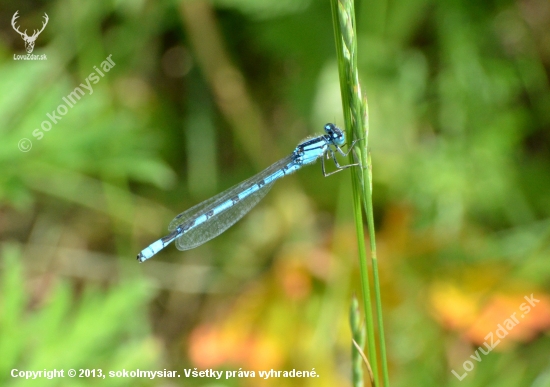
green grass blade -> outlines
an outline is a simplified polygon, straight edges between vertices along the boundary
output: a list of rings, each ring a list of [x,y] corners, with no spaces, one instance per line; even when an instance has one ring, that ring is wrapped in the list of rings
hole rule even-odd
[[[352,173],[352,183],[354,195],[354,211],[357,235],[363,302],[366,316],[368,353],[374,376],[375,385],[379,386],[379,373],[374,324],[373,311],[371,299],[366,249],[364,238],[362,207],[365,211],[369,235],[372,261],[374,296],[378,327],[378,340],[380,351],[380,356],[384,386],[389,386],[389,381],[383,324],[380,286],[376,250],[372,197],[371,163],[367,153],[368,135],[368,114],[367,101],[362,95],[358,77],[357,62],[357,43],[355,29],[355,21],[354,2],[350,0],[331,0],[333,18],[344,119],[349,141],[353,139],[363,139],[353,148],[364,168],[360,169],[361,173]],[[354,162],[352,153],[349,162]]]

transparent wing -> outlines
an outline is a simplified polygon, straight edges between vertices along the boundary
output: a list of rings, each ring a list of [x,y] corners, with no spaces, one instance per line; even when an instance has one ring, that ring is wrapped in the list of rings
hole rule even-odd
[[[180,250],[186,250],[194,248],[217,236],[226,230],[238,221],[258,203],[267,193],[271,188],[274,182],[272,181],[250,195],[242,199],[226,210],[213,216],[204,222],[177,238],[176,243],[176,247]],[[292,162],[292,154],[272,165],[256,175],[234,186],[212,198],[205,201],[189,209],[175,217],[169,225],[169,230],[171,231],[193,219],[215,208],[226,201],[268,177],[285,166]]]
[[[180,250],[188,250],[196,247],[214,238],[225,231],[239,220],[255,206],[267,193],[273,185],[272,183],[262,187],[262,188],[216,216],[190,230],[176,239],[176,247]]]

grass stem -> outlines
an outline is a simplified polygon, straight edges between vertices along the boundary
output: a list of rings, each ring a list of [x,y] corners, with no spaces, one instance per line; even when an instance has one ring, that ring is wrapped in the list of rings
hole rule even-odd
[[[331,0],[332,13],[338,62],[338,67],[345,125],[349,143],[355,139],[361,139],[350,154],[350,162],[355,162],[354,152],[363,167],[354,169],[356,173],[352,172],[352,180],[354,208],[360,266],[361,287],[367,332],[368,355],[372,369],[375,386],[380,386],[379,377],[378,356],[376,350],[376,345],[374,317],[371,295],[363,223],[363,210],[365,211],[370,244],[374,298],[374,308],[376,312],[378,329],[378,344],[384,387],[389,387],[389,382],[384,333],[380,286],[376,248],[372,198],[372,168],[370,158],[367,151],[368,139],[368,107],[366,99],[362,96],[357,67],[357,42],[356,38],[354,0]]]

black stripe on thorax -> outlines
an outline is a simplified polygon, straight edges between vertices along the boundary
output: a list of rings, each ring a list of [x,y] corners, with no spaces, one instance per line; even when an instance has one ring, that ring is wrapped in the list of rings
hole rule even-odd
[[[316,143],[321,143],[323,144],[328,141],[327,140],[324,135],[320,137],[317,137],[304,142],[298,145],[300,146],[297,147],[304,148]]]

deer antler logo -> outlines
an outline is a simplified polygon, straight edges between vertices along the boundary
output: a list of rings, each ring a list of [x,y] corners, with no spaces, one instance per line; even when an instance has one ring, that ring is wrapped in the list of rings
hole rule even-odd
[[[18,11],[16,11],[11,20],[11,24],[14,30],[20,34],[23,39],[25,43],[25,48],[28,53],[32,53],[36,40],[39,35],[44,29],[47,24],[49,19],[47,13],[43,16],[45,20],[43,23],[42,27],[39,31],[35,29],[32,36],[28,36],[26,33],[27,29],[25,32],[21,33],[15,23],[18,17]]]

